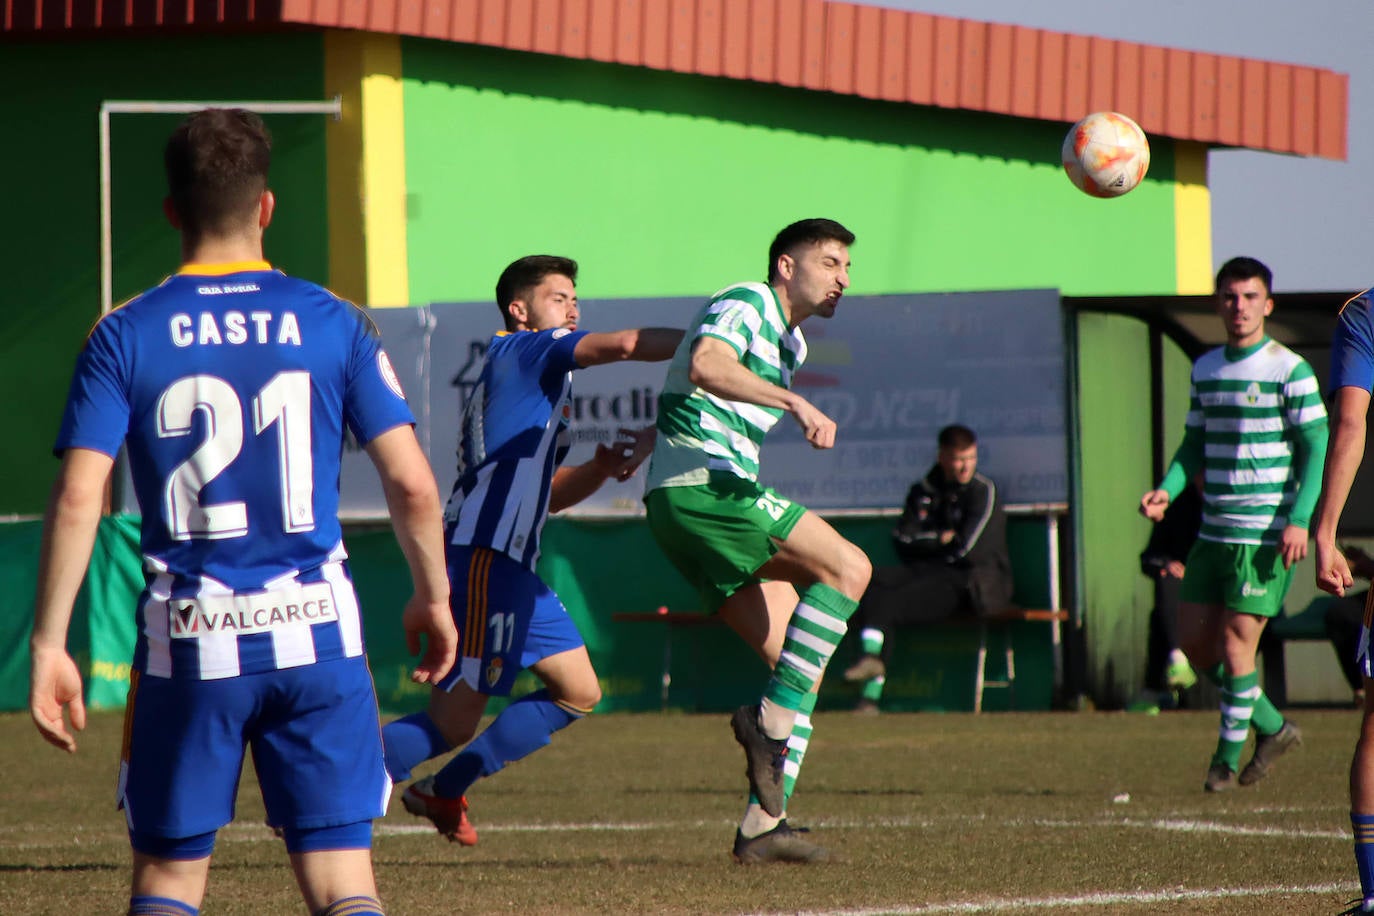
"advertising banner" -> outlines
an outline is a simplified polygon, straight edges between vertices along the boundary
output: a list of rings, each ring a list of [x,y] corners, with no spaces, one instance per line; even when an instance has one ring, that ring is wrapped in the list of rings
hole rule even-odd
[[[1069,499],[1065,352],[1059,292],[1052,290],[844,297],[832,320],[812,319],[803,326],[810,353],[792,387],[838,423],[836,446],[828,451],[811,449],[790,416],[781,417],[762,450],[762,479],[783,495],[816,510],[871,510],[899,508],[911,483],[934,463],[938,430],[954,422],[971,427],[979,438],[980,470],[997,482],[1008,504],[1064,503]],[[496,305],[488,302],[371,310],[417,420],[419,436],[446,500],[455,479],[459,418],[479,374],[488,342],[501,325]],[[619,429],[652,426],[667,364],[626,362],[575,373],[567,464],[589,460],[597,443],[613,442]],[[582,304],[581,327],[597,332],[648,326],[685,327],[705,300],[695,298],[588,300]],[[377,477],[366,455],[352,442],[346,444],[341,476],[343,518],[351,520],[384,519],[387,513]],[[642,512],[643,470],[627,483],[610,483],[568,513],[585,515],[630,515]],[[125,474],[119,503],[125,511],[138,512]]]
[[[820,451],[807,446],[791,417],[781,417],[762,451],[763,481],[812,509],[886,509],[900,506],[911,483],[933,464],[937,431],[952,422],[970,426],[979,437],[980,469],[998,483],[1009,504],[1062,503],[1068,499],[1065,351],[1058,291],[1032,291],[844,297],[835,318],[804,324],[810,354],[793,387],[839,424],[835,449]],[[421,435],[445,497],[453,485],[459,416],[477,378],[488,341],[499,326],[499,314],[492,303],[440,303],[422,309],[373,311],[422,429]],[[618,429],[652,425],[666,365],[628,362],[577,372],[574,378],[568,465],[590,459],[596,444],[612,442]],[[581,328],[603,331],[645,326],[682,327],[695,316],[702,299],[679,298],[591,301],[582,304]],[[569,513],[592,515],[634,514],[641,511],[643,471],[626,484],[609,483]],[[380,493],[364,455],[346,463],[344,505],[348,516],[379,515]]]

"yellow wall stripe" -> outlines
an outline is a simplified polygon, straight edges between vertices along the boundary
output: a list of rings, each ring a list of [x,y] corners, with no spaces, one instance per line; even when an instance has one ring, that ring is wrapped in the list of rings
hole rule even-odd
[[[1200,143],[1175,141],[1175,229],[1177,294],[1211,294],[1213,289],[1210,193],[1207,184],[1207,145]]]
[[[330,252],[330,286],[342,296],[376,308],[409,305],[407,246],[404,117],[400,36],[340,30],[325,33],[325,92],[342,98],[342,120],[330,126],[327,145]]]

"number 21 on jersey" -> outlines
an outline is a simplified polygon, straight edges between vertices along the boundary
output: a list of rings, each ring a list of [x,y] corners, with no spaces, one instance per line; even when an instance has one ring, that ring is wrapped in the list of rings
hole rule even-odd
[[[240,500],[202,506],[201,493],[208,484],[231,467],[240,454],[244,444],[245,410],[238,394],[228,382],[212,375],[192,375],[175,380],[164,390],[157,403],[157,435],[166,439],[190,436],[195,413],[202,410],[207,437],[185,460],[173,468],[163,486],[162,510],[170,533],[175,540],[239,538],[248,534],[247,504]],[[276,373],[250,401],[253,433],[258,436],[277,424],[279,486],[282,526],[287,533],[307,532],[315,528],[313,508],[313,463],[311,433],[311,387],[309,371],[293,370]]]

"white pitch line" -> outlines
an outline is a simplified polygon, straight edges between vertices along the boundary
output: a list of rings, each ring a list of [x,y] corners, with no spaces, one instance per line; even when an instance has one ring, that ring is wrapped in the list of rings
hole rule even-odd
[[[1308,839],[1332,839],[1342,841],[1352,841],[1351,831],[1347,830],[1291,829],[1267,827],[1245,827],[1202,821],[1172,820],[1159,820],[1150,822],[1122,821],[1123,825],[1137,827],[1151,827],[1170,831],[1212,833],[1246,836],[1290,837]]]
[[[1081,829],[1088,827],[1127,827],[1141,829],[1151,829],[1176,832],[1225,834],[1229,835],[1305,839],[1327,839],[1350,842],[1352,838],[1349,830],[1298,829],[1271,827],[1257,827],[1180,819],[1139,820],[1135,819],[1104,819],[1094,822],[1063,820],[1038,820],[1027,822],[1034,826],[1057,828]]]
[[[1231,888],[1186,889],[1134,892],[1104,892],[1066,896],[999,898],[974,901],[955,901],[912,906],[824,910],[790,911],[796,916],[925,916],[947,913],[979,913],[1026,909],[1051,909],[1074,906],[1113,906],[1125,904],[1147,904],[1235,898],[1264,897],[1282,894],[1326,894],[1353,891],[1354,885],[1328,883],[1315,885],[1279,885]]]

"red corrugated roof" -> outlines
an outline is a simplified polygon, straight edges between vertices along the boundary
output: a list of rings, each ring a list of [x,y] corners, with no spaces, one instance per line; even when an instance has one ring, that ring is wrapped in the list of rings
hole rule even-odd
[[[1347,156],[1348,76],[1329,70],[827,0],[4,0],[0,35],[96,30],[305,26],[357,29],[410,35],[664,70],[757,81],[871,98],[1068,122],[1094,110],[1115,109],[1134,117],[1147,132],[1206,143],[1341,159]]]

